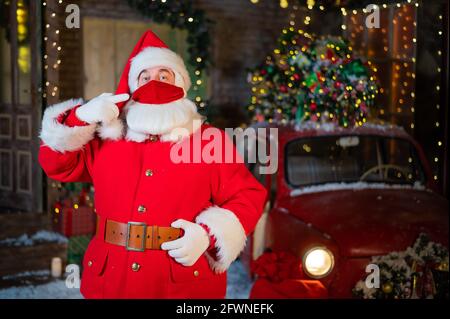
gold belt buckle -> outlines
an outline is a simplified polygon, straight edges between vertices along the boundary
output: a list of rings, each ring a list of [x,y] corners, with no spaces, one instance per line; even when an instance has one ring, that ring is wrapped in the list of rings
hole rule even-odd
[[[142,222],[128,222],[127,225],[127,229],[126,246],[125,246],[127,251],[145,252],[145,242],[146,238],[147,224]],[[139,248],[129,247],[130,232],[131,226],[143,226],[143,233],[141,245],[143,247]]]

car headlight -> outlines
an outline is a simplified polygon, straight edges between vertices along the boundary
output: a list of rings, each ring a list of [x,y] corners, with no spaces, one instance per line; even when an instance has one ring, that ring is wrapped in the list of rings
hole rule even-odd
[[[334,257],[331,251],[324,247],[314,247],[305,253],[303,260],[303,268],[307,275],[311,277],[316,279],[325,277],[330,273],[334,266]]]

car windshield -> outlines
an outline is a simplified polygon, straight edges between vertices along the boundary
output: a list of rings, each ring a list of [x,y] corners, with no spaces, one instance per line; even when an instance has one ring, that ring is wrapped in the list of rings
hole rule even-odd
[[[286,175],[288,183],[294,187],[318,184],[362,181],[370,183],[413,184],[417,182],[424,184],[425,176],[413,144],[404,139],[379,136],[355,136],[329,136],[305,138],[298,139],[288,143],[286,149]]]

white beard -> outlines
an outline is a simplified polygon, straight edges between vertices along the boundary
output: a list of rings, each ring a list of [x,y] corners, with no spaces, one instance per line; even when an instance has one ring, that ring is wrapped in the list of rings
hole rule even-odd
[[[165,104],[159,104],[155,105],[149,104],[144,104],[131,100],[125,105],[123,113],[127,124],[127,132],[126,139],[140,142],[147,139],[149,135],[160,135],[162,140],[173,140],[170,136],[173,131],[178,128],[182,128],[192,126],[192,121],[201,117],[197,112],[196,105],[186,97],[179,100]]]
[[[165,104],[159,104],[155,105],[149,104],[144,104],[130,100],[124,107],[125,116],[128,128],[138,133],[158,135],[169,133],[173,129],[185,125],[197,112],[195,104],[186,98]]]
[[[126,133],[125,138],[130,141],[142,142],[148,139],[150,135],[159,135],[162,141],[177,141],[184,137],[189,135],[198,129],[201,125],[204,119],[197,111],[196,105],[186,97],[179,100],[165,104],[151,105],[153,104],[144,104],[131,100],[125,105],[120,117],[107,125],[103,125],[99,131],[101,137],[105,139],[111,139],[116,140],[123,137],[123,127],[126,121]]]

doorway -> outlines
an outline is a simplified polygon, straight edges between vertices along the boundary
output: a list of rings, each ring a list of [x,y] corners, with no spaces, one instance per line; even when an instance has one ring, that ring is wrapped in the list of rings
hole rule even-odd
[[[43,202],[42,172],[37,161],[39,145],[38,137],[42,112],[41,85],[41,40],[41,9],[38,1],[28,0],[7,0],[1,2],[0,45],[0,213],[17,212],[42,212]]]

